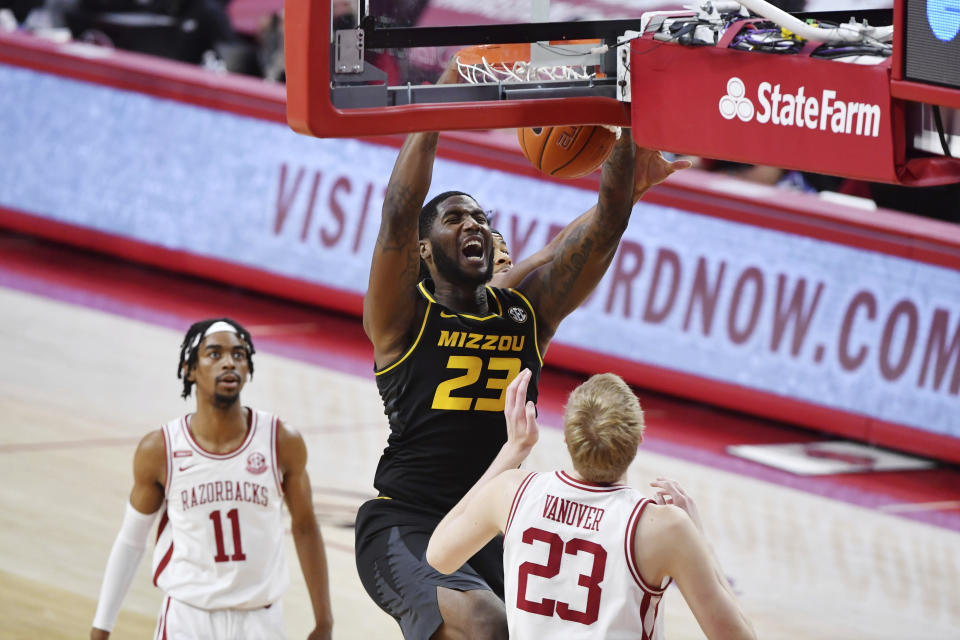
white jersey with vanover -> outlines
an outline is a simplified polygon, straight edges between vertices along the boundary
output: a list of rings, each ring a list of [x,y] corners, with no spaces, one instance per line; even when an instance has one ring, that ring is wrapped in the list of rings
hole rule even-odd
[[[265,412],[251,410],[248,434],[242,444],[231,452],[219,454],[206,451],[194,439],[189,428],[190,415],[174,420],[163,426],[167,463],[166,499],[159,527],[153,563],[154,583],[173,598],[202,609],[253,609],[270,605],[282,596],[289,583],[284,541],[282,480],[277,457],[278,418]]]
[[[645,584],[638,570],[632,542],[640,514],[651,502],[634,489],[623,485],[598,485],[578,480],[562,472],[531,473],[522,483],[512,504],[504,538],[505,599],[510,639],[515,640],[562,638],[568,640],[605,639],[654,639],[662,637],[659,609],[664,589],[670,581],[656,587]]]

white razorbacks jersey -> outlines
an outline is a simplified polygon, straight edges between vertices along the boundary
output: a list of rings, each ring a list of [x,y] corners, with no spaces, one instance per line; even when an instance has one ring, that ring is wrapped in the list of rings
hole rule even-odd
[[[632,488],[623,485],[603,486],[577,480],[564,472],[532,473],[521,484],[512,504],[504,535],[505,600],[510,639],[517,640],[560,638],[567,640],[604,639],[662,639],[662,624],[658,622],[659,605],[669,579],[657,588],[645,584],[638,570],[632,542],[640,515],[651,501]]]
[[[167,474],[165,508],[160,521],[153,563],[154,583],[172,598],[202,609],[252,609],[267,606],[280,598],[288,586],[289,578],[286,560],[282,509],[283,493],[277,455],[278,418],[265,412],[251,410],[250,427],[246,438],[236,450],[221,454],[206,452],[194,439],[189,429],[189,416],[168,422],[162,429],[166,448]]]

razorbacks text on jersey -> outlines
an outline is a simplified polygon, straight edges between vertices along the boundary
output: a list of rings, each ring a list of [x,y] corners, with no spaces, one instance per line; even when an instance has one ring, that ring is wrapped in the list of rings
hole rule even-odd
[[[387,446],[378,465],[374,485],[384,495],[442,513],[450,510],[484,472],[506,440],[504,409],[506,388],[521,370],[528,367],[533,375],[526,397],[536,402],[538,379],[542,361],[537,343],[536,312],[522,294],[512,289],[486,288],[490,313],[482,317],[457,313],[436,302],[425,279],[417,288],[427,305],[417,337],[401,359],[376,372],[377,383],[391,429]]]
[[[289,578],[286,562],[282,513],[283,489],[277,454],[278,419],[270,413],[252,410],[247,436],[240,446],[232,452],[217,454],[206,451],[194,440],[189,428],[189,415],[173,420],[162,427],[166,451],[166,494],[153,561],[154,583],[171,597],[201,609],[253,609],[269,605],[280,598],[288,586]]]
[[[562,471],[545,473],[532,473],[525,478],[514,497],[504,534],[505,605],[510,639],[559,638],[578,640],[640,638],[650,640],[662,637],[662,625],[658,621],[659,604],[669,579],[657,588],[645,583],[638,570],[632,542],[641,513],[651,501],[626,485],[599,485],[579,480]]]

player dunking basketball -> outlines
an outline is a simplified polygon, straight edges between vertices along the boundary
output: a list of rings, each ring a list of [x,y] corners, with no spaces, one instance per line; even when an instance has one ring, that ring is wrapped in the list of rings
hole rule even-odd
[[[654,501],[624,484],[627,469],[643,439],[644,423],[639,401],[622,379],[609,373],[593,376],[571,392],[564,413],[564,433],[572,465],[572,470],[533,474],[513,468],[491,479],[486,474],[438,525],[428,545],[427,558],[434,567],[446,573],[456,570],[493,537],[503,532],[507,616],[511,640],[550,638],[585,640],[609,638],[662,639],[661,599],[670,581],[675,580],[707,638],[751,640],[756,637],[703,535],[696,505],[676,482],[662,478],[652,483],[658,490]],[[531,372],[524,370],[508,388],[505,412],[508,435],[506,450],[513,451],[512,460],[523,459],[538,439],[534,403],[526,401]]]
[[[285,638],[281,599],[289,581],[284,548],[283,501],[289,509],[294,540],[317,622],[310,639],[329,639],[332,626],[325,549],[313,509],[310,481],[306,469],[306,447],[300,435],[284,426],[276,416],[241,406],[239,395],[253,369],[253,344],[248,332],[235,321],[225,318],[197,322],[189,328],[181,347],[178,375],[184,379],[183,398],[196,386],[196,412],[171,421],[142,439],[134,456],[134,483],[123,522],[107,563],[91,635],[92,640],[108,638],[142,556],[154,518],[162,510],[153,565],[154,583],[165,592],[155,638],[201,638],[213,640]]]
[[[362,584],[377,604],[398,621],[405,638],[506,638],[506,620],[502,599],[502,553],[498,540],[490,543],[450,577],[439,574],[424,559],[427,540],[439,520],[485,472],[496,474],[517,464],[498,457],[506,438],[502,409],[507,385],[524,367],[534,372],[528,395],[534,401],[541,358],[561,321],[591,293],[610,264],[630,216],[633,192],[643,192],[686,164],[666,162],[657,152],[637,149],[626,131],[604,166],[596,212],[566,237],[551,261],[530,273],[515,290],[487,287],[492,274],[493,246],[487,218],[475,199],[460,191],[444,192],[423,205],[430,186],[438,133],[411,134],[402,147],[389,182],[364,305],[364,329],[373,343],[376,378],[392,431],[373,480],[381,496],[362,505],[356,521],[356,559]],[[418,283],[421,261],[426,264],[430,276]]]

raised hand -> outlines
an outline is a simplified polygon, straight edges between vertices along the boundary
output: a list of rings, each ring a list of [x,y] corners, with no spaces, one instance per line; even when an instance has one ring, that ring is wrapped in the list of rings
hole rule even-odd
[[[634,177],[634,202],[638,201],[648,189],[662,182],[675,172],[693,166],[689,160],[680,160],[668,162],[659,151],[637,146]]]
[[[651,482],[650,486],[657,488],[656,495],[654,499],[657,504],[673,504],[686,511],[689,516],[699,530],[703,533],[703,529],[698,509],[694,501],[679,484],[677,481],[659,476],[655,481]]]
[[[528,369],[523,369],[507,387],[504,412],[507,429],[507,446],[512,446],[526,454],[536,444],[539,434],[539,428],[536,421],[536,407],[534,403],[526,400],[527,389],[533,373]]]

